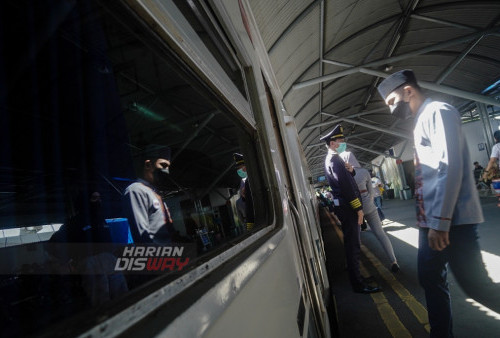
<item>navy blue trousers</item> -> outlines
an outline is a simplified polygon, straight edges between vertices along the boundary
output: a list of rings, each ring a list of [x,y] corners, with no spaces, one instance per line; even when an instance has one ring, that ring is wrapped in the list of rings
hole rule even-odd
[[[451,302],[447,279],[447,268],[448,264],[458,283],[467,295],[485,306],[497,312],[500,311],[499,297],[500,291],[500,286],[496,284],[490,279],[483,263],[478,241],[477,225],[460,225],[452,226],[449,235],[450,245],[442,251],[437,251],[430,249],[428,241],[428,228],[420,228],[419,235],[418,264],[418,273],[419,281],[425,292],[429,321],[431,328],[430,337],[453,337],[452,324]]]
[[[339,207],[335,207],[334,211],[342,224],[341,228],[344,236],[344,247],[348,271],[350,282],[353,288],[358,288],[362,286],[362,278],[359,270],[360,252],[360,227],[357,222],[358,218],[357,213],[347,206],[343,206]]]

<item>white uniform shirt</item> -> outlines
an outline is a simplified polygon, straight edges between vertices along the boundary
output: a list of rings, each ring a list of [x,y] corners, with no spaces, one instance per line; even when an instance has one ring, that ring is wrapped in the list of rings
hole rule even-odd
[[[372,177],[371,180],[372,185],[373,189],[373,197],[377,197],[381,195],[380,193],[379,186],[381,184],[382,184],[381,180],[377,177]]]
[[[497,165],[500,169],[500,143],[496,143],[492,148],[492,150],[490,158],[496,158],[497,160]]]
[[[470,169],[471,160],[466,143],[466,137],[462,130],[460,115],[454,107],[448,104],[427,99],[422,105],[416,115],[414,130],[415,164],[415,187],[417,206],[417,224],[422,227],[428,227],[436,230],[449,231],[450,226],[464,224],[475,224],[484,222],[483,214],[472,171]]]
[[[132,234],[135,242],[154,242],[158,241],[163,242],[168,241],[169,236],[167,226],[172,222],[168,208],[159,195],[154,190],[152,186],[144,180],[141,179],[127,187],[124,194],[125,206]]]

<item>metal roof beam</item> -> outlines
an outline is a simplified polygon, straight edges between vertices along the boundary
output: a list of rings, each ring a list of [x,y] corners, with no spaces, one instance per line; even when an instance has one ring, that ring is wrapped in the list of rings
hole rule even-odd
[[[351,147],[363,150],[369,152],[379,155],[381,155],[387,157],[395,158],[395,156],[392,156],[383,152],[376,151],[372,149],[367,148],[360,146],[352,144],[349,144],[349,147]]]
[[[454,88],[423,81],[418,81],[418,84],[423,88],[429,89],[438,92],[462,98],[490,105],[496,106],[500,106],[500,102],[493,98],[488,96],[473,93],[461,90]],[[384,72],[361,68],[360,67],[359,72],[374,76],[386,78],[391,75]]]
[[[312,156],[313,157],[309,157],[309,160],[322,157],[326,156],[326,153],[324,153],[324,154]]]
[[[407,6],[401,14],[400,18],[396,21],[394,26],[395,28],[393,33],[386,47],[385,51],[383,55],[385,58],[392,57],[399,43],[402,38],[410,20],[412,11],[419,5],[420,0],[412,0]],[[376,91],[377,85],[379,78],[372,79],[372,81],[368,90],[367,91],[365,96],[361,102],[363,102],[362,110],[366,109],[367,106],[373,95]],[[363,60],[363,63],[367,63],[373,52],[379,47],[376,45],[380,44],[383,39],[381,39],[378,44],[377,43]]]
[[[352,138],[358,138],[364,141],[366,141],[367,140],[363,138],[363,136],[372,134],[379,131],[374,130],[370,130],[368,131],[367,131],[360,133],[351,134],[345,137],[346,140],[348,140]]]
[[[410,16],[414,19],[416,19],[431,22],[453,27],[458,28],[471,30],[476,31],[480,30],[480,28],[461,24],[445,20],[433,18],[417,14],[413,14]]]
[[[350,123],[360,125],[364,127],[382,132],[388,134],[406,139],[413,140],[413,137],[407,134],[398,132],[385,128],[371,125],[367,123],[362,122],[352,119],[348,118],[344,118],[343,120]]]
[[[320,7],[320,24],[319,31],[320,29],[319,48],[319,58],[320,62],[318,63],[319,65],[319,74],[321,77],[324,73],[323,56],[324,58],[323,52],[324,54],[324,29],[325,25],[324,24],[324,0],[321,0]],[[319,111],[321,111],[323,106],[323,83],[319,83]],[[322,118],[320,115],[320,122]]]
[[[462,52],[458,58],[441,74],[436,82],[438,85],[442,83],[450,73],[454,71],[455,69],[463,60],[472,50],[481,40],[484,37],[480,37],[477,39],[469,45],[467,49]]]
[[[351,147],[359,149],[379,155],[382,155],[386,157],[397,158],[394,156],[392,156],[383,152],[376,151],[371,149],[360,146],[358,146],[353,144],[349,144],[349,147]],[[324,141],[320,143],[314,144],[307,146],[307,148],[324,145]]]
[[[269,56],[273,52],[274,48],[278,46],[283,39],[305,18],[314,8],[318,3],[323,2],[323,0],[315,0],[304,9],[283,32],[276,40],[269,49],[268,52]]]
[[[496,26],[491,28],[454,39],[439,43],[420,49],[414,51],[391,57],[378,60],[359,66],[335,73],[315,78],[294,84],[292,87],[294,90],[319,83],[329,81],[341,77],[360,72],[361,68],[382,66],[390,63],[394,63],[403,60],[440,49],[442,49],[476,39],[482,36],[500,32],[500,26]]]
[[[343,121],[354,124],[378,131],[388,134],[406,139],[412,140],[413,138],[414,137],[407,135],[409,134],[402,133],[385,128],[376,126],[366,123],[349,118],[339,118],[338,121]],[[314,128],[317,126],[311,126],[307,128]]]
[[[373,146],[373,145],[378,144],[378,143],[381,139],[383,135],[381,133],[373,143],[372,141],[372,148]],[[392,130],[398,122],[396,119],[394,122],[393,120],[393,122],[388,129],[388,130]],[[413,139],[412,137],[408,138],[405,140],[411,139],[409,138]]]
[[[211,119],[215,117],[218,112],[212,112],[207,116],[187,140],[183,143],[181,147],[172,158],[172,161],[174,161],[190,143],[197,137],[201,130],[203,130],[206,126],[211,120]]]
[[[349,64],[332,60],[324,59],[323,58],[322,62],[338,66],[345,67],[347,68],[354,67],[354,65]]]
[[[332,120],[314,124],[302,127],[305,129],[308,129],[320,127],[326,125],[332,124],[337,122],[341,122],[344,118],[339,117],[336,119]],[[372,110],[361,112],[357,114],[352,115],[351,118],[354,118],[366,115],[372,114],[376,112],[385,111],[389,108],[387,107],[383,107],[381,108],[377,108]],[[321,112],[321,114],[324,114],[329,115],[333,117],[337,117],[337,116],[327,113]]]

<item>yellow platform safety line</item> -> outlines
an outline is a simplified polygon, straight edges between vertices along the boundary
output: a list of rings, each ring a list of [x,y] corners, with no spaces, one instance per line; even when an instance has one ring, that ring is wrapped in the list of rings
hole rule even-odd
[[[363,253],[369,260],[379,273],[388,283],[398,296],[399,296],[421,324],[422,324],[427,332],[430,332],[430,325],[428,321],[428,316],[426,308],[412,296],[410,292],[396,279],[393,273],[392,273],[386,268],[383,265],[375,256],[370,250],[363,245],[361,245],[361,249]]]
[[[378,293],[374,293],[370,294],[374,302],[381,317],[387,328],[393,337],[402,338],[411,338],[412,336],[403,324],[394,310],[382,292]],[[364,266],[360,261],[360,270],[363,275],[369,274]]]

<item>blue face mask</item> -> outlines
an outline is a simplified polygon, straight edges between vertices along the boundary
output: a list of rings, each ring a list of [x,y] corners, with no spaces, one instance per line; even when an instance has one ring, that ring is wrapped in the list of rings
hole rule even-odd
[[[246,178],[247,176],[246,170],[245,172],[243,169],[238,169],[237,172],[238,176],[242,178]]]
[[[340,143],[339,144],[339,145],[336,151],[338,152],[336,153],[340,153],[339,154],[345,151],[346,149],[346,143],[344,142]]]

